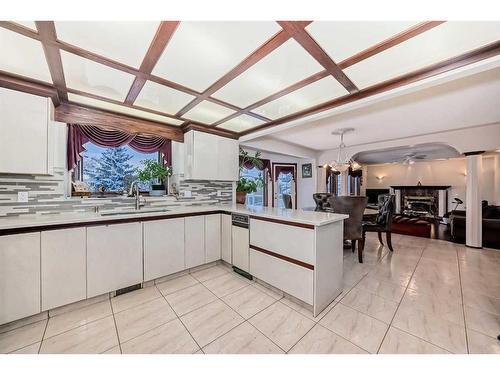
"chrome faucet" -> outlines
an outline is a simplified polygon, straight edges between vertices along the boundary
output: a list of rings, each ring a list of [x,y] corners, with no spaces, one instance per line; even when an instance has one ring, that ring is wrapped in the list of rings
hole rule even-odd
[[[142,204],[140,198],[139,185],[138,187],[139,180],[136,180],[131,183],[131,184],[128,196],[130,197],[134,197],[135,195],[135,209],[137,210],[141,209],[139,208],[145,204],[143,202]]]

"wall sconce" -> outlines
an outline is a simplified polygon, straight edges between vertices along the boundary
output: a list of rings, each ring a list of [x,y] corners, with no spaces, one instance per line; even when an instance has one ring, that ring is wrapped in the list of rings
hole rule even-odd
[[[383,181],[382,180],[386,177],[384,176],[376,176],[376,180],[377,179],[379,183]]]
[[[460,173],[465,177],[467,176],[467,172],[465,171]]]

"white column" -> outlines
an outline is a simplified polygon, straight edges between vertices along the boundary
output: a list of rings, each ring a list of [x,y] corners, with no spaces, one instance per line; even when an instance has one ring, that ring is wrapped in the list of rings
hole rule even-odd
[[[467,168],[466,185],[466,246],[480,248],[482,247],[482,219],[481,196],[481,186],[482,164],[482,155],[475,153],[471,155],[466,153]]]

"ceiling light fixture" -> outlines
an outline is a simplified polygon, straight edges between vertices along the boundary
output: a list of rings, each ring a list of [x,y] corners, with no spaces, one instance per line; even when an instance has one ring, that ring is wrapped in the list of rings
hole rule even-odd
[[[361,166],[350,158],[346,156],[345,150],[346,146],[344,142],[344,134],[354,131],[354,128],[342,128],[337,130],[336,130],[331,133],[333,135],[340,135],[340,143],[338,149],[338,156],[336,160],[332,161],[331,165],[330,165],[333,170],[340,172],[346,172],[350,168],[353,170],[359,169]]]

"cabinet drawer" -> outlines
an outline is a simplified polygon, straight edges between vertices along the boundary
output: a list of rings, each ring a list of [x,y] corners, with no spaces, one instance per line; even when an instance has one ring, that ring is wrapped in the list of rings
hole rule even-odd
[[[275,287],[313,306],[313,289],[314,271],[309,269],[280,259],[270,255],[265,254],[254,249],[250,249],[250,273],[254,276]]]
[[[250,244],[279,254],[311,264],[315,264],[314,239],[314,229],[304,228],[255,219],[250,219]]]

